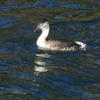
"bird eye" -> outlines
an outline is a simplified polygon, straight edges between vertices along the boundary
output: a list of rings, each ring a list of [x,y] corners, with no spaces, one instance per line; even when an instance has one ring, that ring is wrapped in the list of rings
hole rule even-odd
[[[39,26],[41,27],[43,24],[42,22]]]

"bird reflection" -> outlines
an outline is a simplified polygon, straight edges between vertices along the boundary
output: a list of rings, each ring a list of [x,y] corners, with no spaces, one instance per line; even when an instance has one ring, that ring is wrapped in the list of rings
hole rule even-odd
[[[46,53],[42,53],[44,54],[36,54],[36,58],[34,62],[36,65],[34,68],[34,69],[36,72],[34,73],[38,74],[42,72],[47,72],[48,70],[47,66],[45,65],[48,63],[45,62],[45,58],[47,58],[51,56]]]

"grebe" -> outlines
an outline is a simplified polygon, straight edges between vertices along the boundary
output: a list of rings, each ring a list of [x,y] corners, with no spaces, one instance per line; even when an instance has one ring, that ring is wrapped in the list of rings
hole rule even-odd
[[[85,51],[86,49],[86,44],[83,43],[78,41],[75,42],[68,39],[64,39],[60,38],[56,39],[48,39],[49,31],[50,29],[49,24],[47,20],[48,19],[42,19],[41,21],[40,19],[40,23],[39,21],[37,28],[33,31],[37,31],[39,29],[43,30],[42,31],[42,33],[37,40],[36,44],[40,47],[42,47],[53,50],[68,51],[76,51],[80,50]]]

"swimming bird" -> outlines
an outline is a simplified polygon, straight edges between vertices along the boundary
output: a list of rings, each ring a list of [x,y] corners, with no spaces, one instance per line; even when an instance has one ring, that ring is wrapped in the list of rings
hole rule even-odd
[[[52,50],[67,51],[81,51],[79,50],[84,51],[85,51],[87,46],[85,46],[87,45],[83,43],[78,41],[72,41],[66,38],[65,39],[63,38],[56,38],[48,39],[48,38],[50,27],[48,22],[47,19],[44,19],[40,20],[38,24],[36,29],[33,31],[36,31],[40,29],[42,30],[42,32],[40,36],[38,38],[36,42],[36,44],[40,47],[46,48]]]

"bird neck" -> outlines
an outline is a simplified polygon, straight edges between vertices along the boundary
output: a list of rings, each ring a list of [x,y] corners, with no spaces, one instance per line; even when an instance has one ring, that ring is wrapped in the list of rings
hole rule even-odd
[[[44,28],[43,27],[42,32],[38,39],[42,40],[46,40],[46,38],[47,38],[49,34],[49,30],[50,30],[48,26]]]
[[[44,28],[43,27],[42,32],[37,41],[37,45],[41,45],[41,46],[45,45],[47,37],[48,37],[50,28],[48,27],[50,26],[48,26]]]

